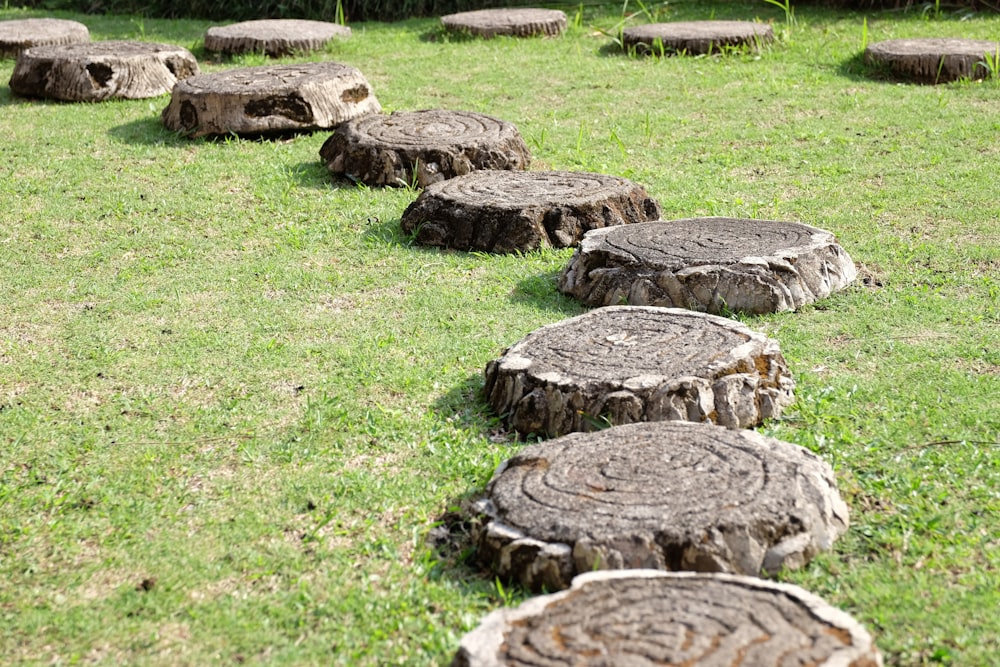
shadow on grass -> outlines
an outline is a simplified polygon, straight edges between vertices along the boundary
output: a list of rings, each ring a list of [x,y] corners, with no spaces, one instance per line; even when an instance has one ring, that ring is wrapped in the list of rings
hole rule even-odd
[[[529,304],[541,310],[558,314],[568,318],[581,314],[586,310],[580,303],[558,290],[558,279],[563,269],[559,269],[526,277],[519,281],[509,297],[512,302]]]
[[[162,145],[179,146],[188,144],[190,140],[178,133],[169,130],[163,126],[158,115],[150,117],[143,118],[109,128],[107,132],[110,137],[122,143],[138,145]]]

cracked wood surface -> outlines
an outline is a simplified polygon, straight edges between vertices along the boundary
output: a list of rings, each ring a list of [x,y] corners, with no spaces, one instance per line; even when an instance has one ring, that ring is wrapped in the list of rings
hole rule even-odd
[[[648,55],[664,55],[677,54],[696,55],[719,52],[727,48],[755,48],[774,39],[773,29],[769,24],[746,21],[730,21],[707,20],[701,21],[654,23],[624,28],[622,32],[622,45],[625,50]]]
[[[559,10],[532,8],[503,8],[471,11],[446,15],[441,17],[442,26],[449,31],[470,34],[481,37],[490,38],[501,35],[519,37],[542,36],[553,36],[561,34],[567,28],[567,18],[565,13]]]
[[[263,53],[272,57],[278,57],[321,50],[335,38],[347,38],[351,36],[351,28],[330,22],[296,19],[265,19],[247,21],[221,26],[210,27],[206,32],[204,40],[204,50],[229,54],[252,53]]]
[[[16,58],[23,50],[33,47],[88,42],[90,37],[88,28],[83,24],[75,21],[50,18],[23,19],[0,21],[0,58]]]

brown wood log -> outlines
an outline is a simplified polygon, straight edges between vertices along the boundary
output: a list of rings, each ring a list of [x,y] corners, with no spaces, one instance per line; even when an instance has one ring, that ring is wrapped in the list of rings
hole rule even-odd
[[[567,18],[564,12],[558,10],[530,8],[503,8],[471,11],[446,15],[441,17],[441,23],[446,30],[453,32],[471,34],[479,37],[490,38],[501,35],[518,37],[543,36],[553,36],[561,34],[567,28]]]
[[[90,38],[88,28],[83,24],[75,21],[51,18],[32,18],[24,19],[0,21],[0,58],[16,58],[23,50],[33,47],[88,42]]]
[[[278,57],[321,50],[334,39],[351,37],[351,28],[330,22],[294,19],[271,19],[247,21],[223,26],[210,27],[206,32],[204,39],[204,48],[208,51],[230,54],[251,53],[263,53],[272,57]]]
[[[725,21],[707,20],[680,22],[656,23],[627,27],[622,32],[622,45],[625,50],[641,55],[670,55],[677,54],[696,55],[720,52],[728,48],[744,48],[755,49],[774,40],[773,28],[768,24],[745,21]]]
[[[990,73],[985,63],[1000,61],[1000,42],[981,40],[946,38],[916,38],[887,40],[868,45],[864,54],[865,63],[870,66],[876,66],[886,69],[896,77],[920,83],[933,84],[965,79],[973,80],[986,78]]]

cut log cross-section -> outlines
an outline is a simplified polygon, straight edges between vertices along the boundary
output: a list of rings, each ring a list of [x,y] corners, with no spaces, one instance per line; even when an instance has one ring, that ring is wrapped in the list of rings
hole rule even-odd
[[[561,34],[567,28],[567,18],[565,13],[559,10],[531,8],[500,8],[463,12],[441,16],[441,23],[446,30],[458,33],[465,33],[486,38],[490,38],[501,35],[518,37],[543,36],[553,36]]]
[[[331,22],[295,19],[266,19],[248,21],[222,26],[215,26],[208,29],[205,34],[204,45],[206,51],[230,54],[251,53],[263,53],[272,57],[278,57],[321,50],[334,39],[351,37],[351,28]]]
[[[934,84],[966,79],[984,79],[990,74],[986,64],[1000,59],[1000,42],[952,38],[916,38],[887,40],[871,44],[865,50],[864,59],[867,65],[887,68],[894,76],[920,83]]]
[[[90,40],[88,28],[84,24],[69,20],[49,18],[24,19],[0,21],[0,58],[15,58],[24,50],[31,47],[57,45],[86,42]]]
[[[625,50],[642,55],[669,55],[676,54],[697,55],[721,52],[727,48],[754,49],[774,39],[773,28],[768,24],[746,21],[726,21],[707,20],[699,21],[656,23],[627,27],[622,32],[622,45]]]

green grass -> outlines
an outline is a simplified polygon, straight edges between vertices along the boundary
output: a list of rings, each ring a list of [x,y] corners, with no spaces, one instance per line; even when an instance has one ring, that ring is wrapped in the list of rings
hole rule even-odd
[[[0,612],[0,656],[16,664],[447,664],[460,636],[492,608],[522,598],[451,554],[425,548],[423,538],[441,516],[483,486],[497,463],[516,450],[477,396],[484,364],[536,327],[582,312],[555,290],[554,277],[570,257],[568,250],[499,257],[422,249],[399,232],[399,216],[416,193],[331,183],[317,155],[326,133],[273,141],[188,141],[163,129],[157,118],[167,98],[86,105],[23,101],[0,85]],[[534,167],[599,171],[633,178],[662,203],[665,217],[720,215],[799,220],[835,231],[864,275],[852,288],[796,313],[742,319],[779,340],[798,382],[796,406],[762,430],[817,451],[835,466],[854,524],[833,552],[786,578],[852,613],[872,631],[889,665],[1000,664],[1000,209],[996,178],[999,86],[995,80],[920,87],[867,77],[857,64],[862,42],[917,35],[996,39],[1000,16],[929,20],[917,13],[842,14],[801,6],[779,42],[761,53],[694,58],[630,59],[606,47],[621,18],[620,4],[586,8],[578,24],[559,40],[445,39],[432,20],[355,24],[353,37],[316,56],[359,66],[387,110],[441,107],[484,111],[516,123],[534,152]],[[214,62],[198,50],[207,22],[64,15],[88,23],[95,39],[140,37],[193,47],[207,72],[262,59]],[[785,13],[766,4],[684,2],[651,8],[663,20],[757,17],[783,25]],[[8,80],[14,63],[0,60],[0,81]],[[0,20],[32,15],[4,8]]]

